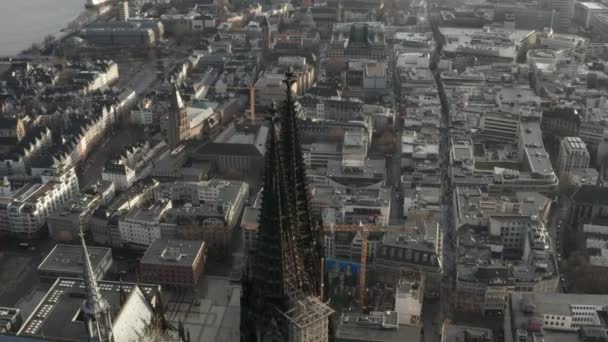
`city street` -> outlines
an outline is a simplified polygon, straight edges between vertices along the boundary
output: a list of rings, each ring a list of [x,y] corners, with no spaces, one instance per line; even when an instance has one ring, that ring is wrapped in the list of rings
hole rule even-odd
[[[101,175],[104,165],[107,160],[116,156],[122,151],[125,146],[136,142],[144,137],[143,129],[129,126],[123,126],[118,127],[115,135],[110,135],[103,141],[101,145],[96,147],[90,154],[88,159],[82,163],[82,170],[79,175],[80,187],[82,189],[100,180],[101,180]]]
[[[389,221],[390,225],[398,225],[402,224],[403,218],[403,201],[401,185],[401,156],[402,152],[401,137],[402,132],[401,103],[399,99],[401,95],[401,86],[398,73],[391,72],[392,78],[388,78],[393,88],[393,108],[396,112],[393,124],[395,140],[394,150],[391,156],[387,157],[387,184],[393,188],[391,204],[391,209]],[[389,70],[394,70],[395,62],[395,53],[389,54]]]

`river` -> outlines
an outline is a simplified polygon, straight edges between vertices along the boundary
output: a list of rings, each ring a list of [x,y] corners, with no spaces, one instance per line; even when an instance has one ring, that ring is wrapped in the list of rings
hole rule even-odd
[[[0,0],[0,56],[10,56],[15,55],[32,45],[32,43],[40,43],[49,34],[55,35],[71,21],[77,17],[84,9],[85,0]]]

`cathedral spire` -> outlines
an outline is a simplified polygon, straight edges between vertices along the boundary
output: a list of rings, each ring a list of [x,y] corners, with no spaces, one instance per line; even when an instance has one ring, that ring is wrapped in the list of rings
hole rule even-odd
[[[82,246],[83,258],[83,277],[85,289],[85,299],[81,308],[85,324],[87,336],[87,341],[96,342],[108,342],[113,341],[112,326],[112,322],[110,314],[110,308],[108,303],[101,295],[97,283],[96,275],[91,263],[83,232],[81,232],[80,237]]]
[[[321,271],[320,263],[311,262],[315,257],[311,251],[316,251],[314,233],[311,224],[305,177],[305,170],[297,131],[293,95],[288,91],[287,97],[281,108],[281,114],[273,104],[269,121],[269,130],[266,148],[262,196],[262,205],[260,210],[258,240],[255,252],[249,256],[248,265],[242,283],[241,320],[241,342],[251,342],[301,340],[302,336],[317,336],[311,341],[323,342],[327,341],[327,318],[331,311],[325,304],[319,301],[315,277]],[[286,83],[289,89],[293,83],[293,74],[288,73]],[[301,321],[304,317],[310,318],[314,324]]]
[[[300,244],[304,254],[305,270],[308,274],[314,295],[321,296],[322,289],[322,251],[320,239],[320,228],[312,217],[306,172],[306,167],[303,156],[297,123],[297,111],[293,92],[294,85],[297,85],[296,75],[291,68],[286,74],[286,78],[283,82],[286,89],[286,98],[283,104],[283,110],[281,128],[281,141],[286,160],[291,171],[287,180],[290,191],[290,198],[297,217],[297,226],[300,232]]]

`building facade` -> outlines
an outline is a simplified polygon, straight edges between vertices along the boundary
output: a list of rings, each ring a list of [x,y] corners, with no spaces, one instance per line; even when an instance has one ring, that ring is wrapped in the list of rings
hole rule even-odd
[[[156,239],[148,248],[140,262],[139,269],[142,280],[146,282],[165,285],[180,286],[193,286],[197,284],[206,262],[206,246],[204,242],[199,240],[172,240]]]
[[[187,140],[189,137],[189,122],[186,107],[176,86],[174,86],[170,107],[168,132],[167,133],[169,146],[173,149],[177,147],[181,142]]]
[[[589,166],[590,156],[585,144],[579,137],[566,137],[561,140],[558,161],[558,171],[560,175],[568,173],[575,169],[587,168]]]

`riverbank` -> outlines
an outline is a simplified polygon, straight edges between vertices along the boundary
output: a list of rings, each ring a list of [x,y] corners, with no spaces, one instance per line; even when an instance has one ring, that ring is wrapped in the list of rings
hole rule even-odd
[[[0,56],[8,57],[17,56],[24,50],[29,48],[34,44],[41,44],[46,36],[52,36],[57,37],[62,35],[61,30],[65,28],[72,22],[80,17],[85,11],[84,4],[84,0],[5,0],[0,2],[0,32],[11,32],[0,37]]]

